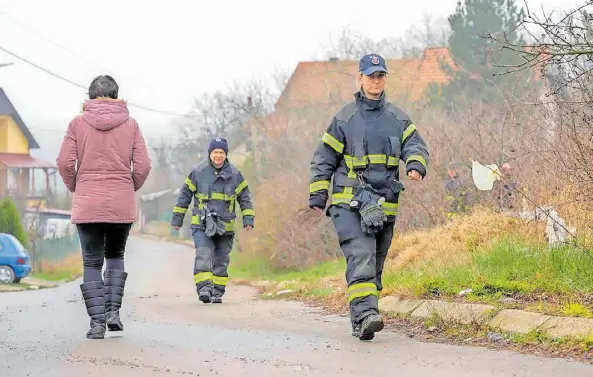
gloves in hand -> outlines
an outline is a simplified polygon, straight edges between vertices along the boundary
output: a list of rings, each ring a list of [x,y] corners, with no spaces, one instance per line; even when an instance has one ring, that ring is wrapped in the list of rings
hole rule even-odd
[[[211,237],[215,235],[217,231],[217,222],[215,216],[211,214],[207,214],[205,218],[205,234],[209,237]]]
[[[375,233],[379,231],[383,228],[383,224],[387,219],[387,218],[381,206],[375,203],[364,203],[361,207],[359,212],[361,216],[361,224],[362,230],[366,233]]]
[[[380,204],[385,200],[382,196],[371,187],[366,185],[361,187],[355,195],[351,203],[352,208],[358,207],[361,218],[361,224],[362,230],[366,233],[375,233],[383,228],[383,224],[387,219],[387,218]]]
[[[216,221],[216,234],[220,235],[224,235],[226,231],[226,225],[224,221],[219,217]]]

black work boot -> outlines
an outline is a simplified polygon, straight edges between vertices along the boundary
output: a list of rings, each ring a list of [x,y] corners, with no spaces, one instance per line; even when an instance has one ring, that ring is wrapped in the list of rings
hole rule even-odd
[[[214,303],[221,303],[223,302],[222,297],[223,296],[214,296],[211,298],[211,302]]]
[[[104,277],[105,312],[105,316],[107,328],[111,331],[123,331],[124,328],[119,315],[119,310],[121,307],[124,294],[125,283],[128,275],[126,272],[119,270],[105,270]]]
[[[358,324],[352,323],[352,336],[357,337],[360,335],[360,325]]]
[[[380,315],[376,314],[370,314],[361,321],[360,327],[359,340],[373,340],[375,332],[380,332],[384,328],[384,324],[383,320]]]
[[[103,339],[106,331],[105,316],[104,283],[101,281],[92,281],[81,284],[80,287],[87,311],[87,313],[90,317],[90,329],[85,336],[90,339]]]
[[[206,290],[203,290],[198,293],[199,299],[201,301],[204,303],[210,303],[211,301],[211,295],[210,291]]]

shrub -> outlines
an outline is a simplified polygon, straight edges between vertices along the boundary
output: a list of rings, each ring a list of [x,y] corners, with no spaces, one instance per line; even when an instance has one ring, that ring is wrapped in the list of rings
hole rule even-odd
[[[24,229],[19,212],[13,200],[9,198],[5,198],[0,201],[0,233],[7,233],[12,235],[16,238],[26,247],[28,244],[28,236]]]

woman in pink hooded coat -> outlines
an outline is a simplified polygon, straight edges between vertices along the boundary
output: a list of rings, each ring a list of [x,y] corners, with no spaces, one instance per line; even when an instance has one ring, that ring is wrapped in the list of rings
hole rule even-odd
[[[151,171],[151,162],[142,133],[136,121],[130,117],[126,103],[118,98],[119,86],[111,76],[97,76],[92,82],[89,89],[89,100],[83,105],[83,114],[75,117],[70,123],[63,140],[57,160],[58,171],[69,191],[73,193],[72,214],[72,223],[77,225],[82,250],[84,271],[83,282],[80,287],[90,319],[90,329],[87,333],[88,339],[103,339],[107,327],[110,331],[123,331],[123,325],[119,317],[127,274],[124,270],[124,252],[131,227],[137,216],[135,192],[141,188]],[[107,263],[103,281],[101,274],[104,259]]]

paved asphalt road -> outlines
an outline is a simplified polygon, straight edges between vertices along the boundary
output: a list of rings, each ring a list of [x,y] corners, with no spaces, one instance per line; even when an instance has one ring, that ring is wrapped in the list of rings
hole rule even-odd
[[[92,377],[257,376],[358,376],[484,377],[489,376],[521,377],[568,376],[593,376],[593,367],[561,360],[536,358],[507,352],[493,351],[477,348],[422,343],[395,333],[381,332],[373,342],[364,343],[350,336],[349,319],[336,316],[323,316],[314,310],[293,302],[259,301],[253,297],[254,292],[247,287],[231,285],[223,305],[204,305],[197,300],[192,280],[193,250],[185,246],[140,238],[131,238],[125,266],[130,275],[122,312],[125,329],[124,333],[109,333],[104,340],[86,340],[85,335],[89,322],[80,295],[77,281],[55,288],[35,291],[0,293],[0,377]]]

